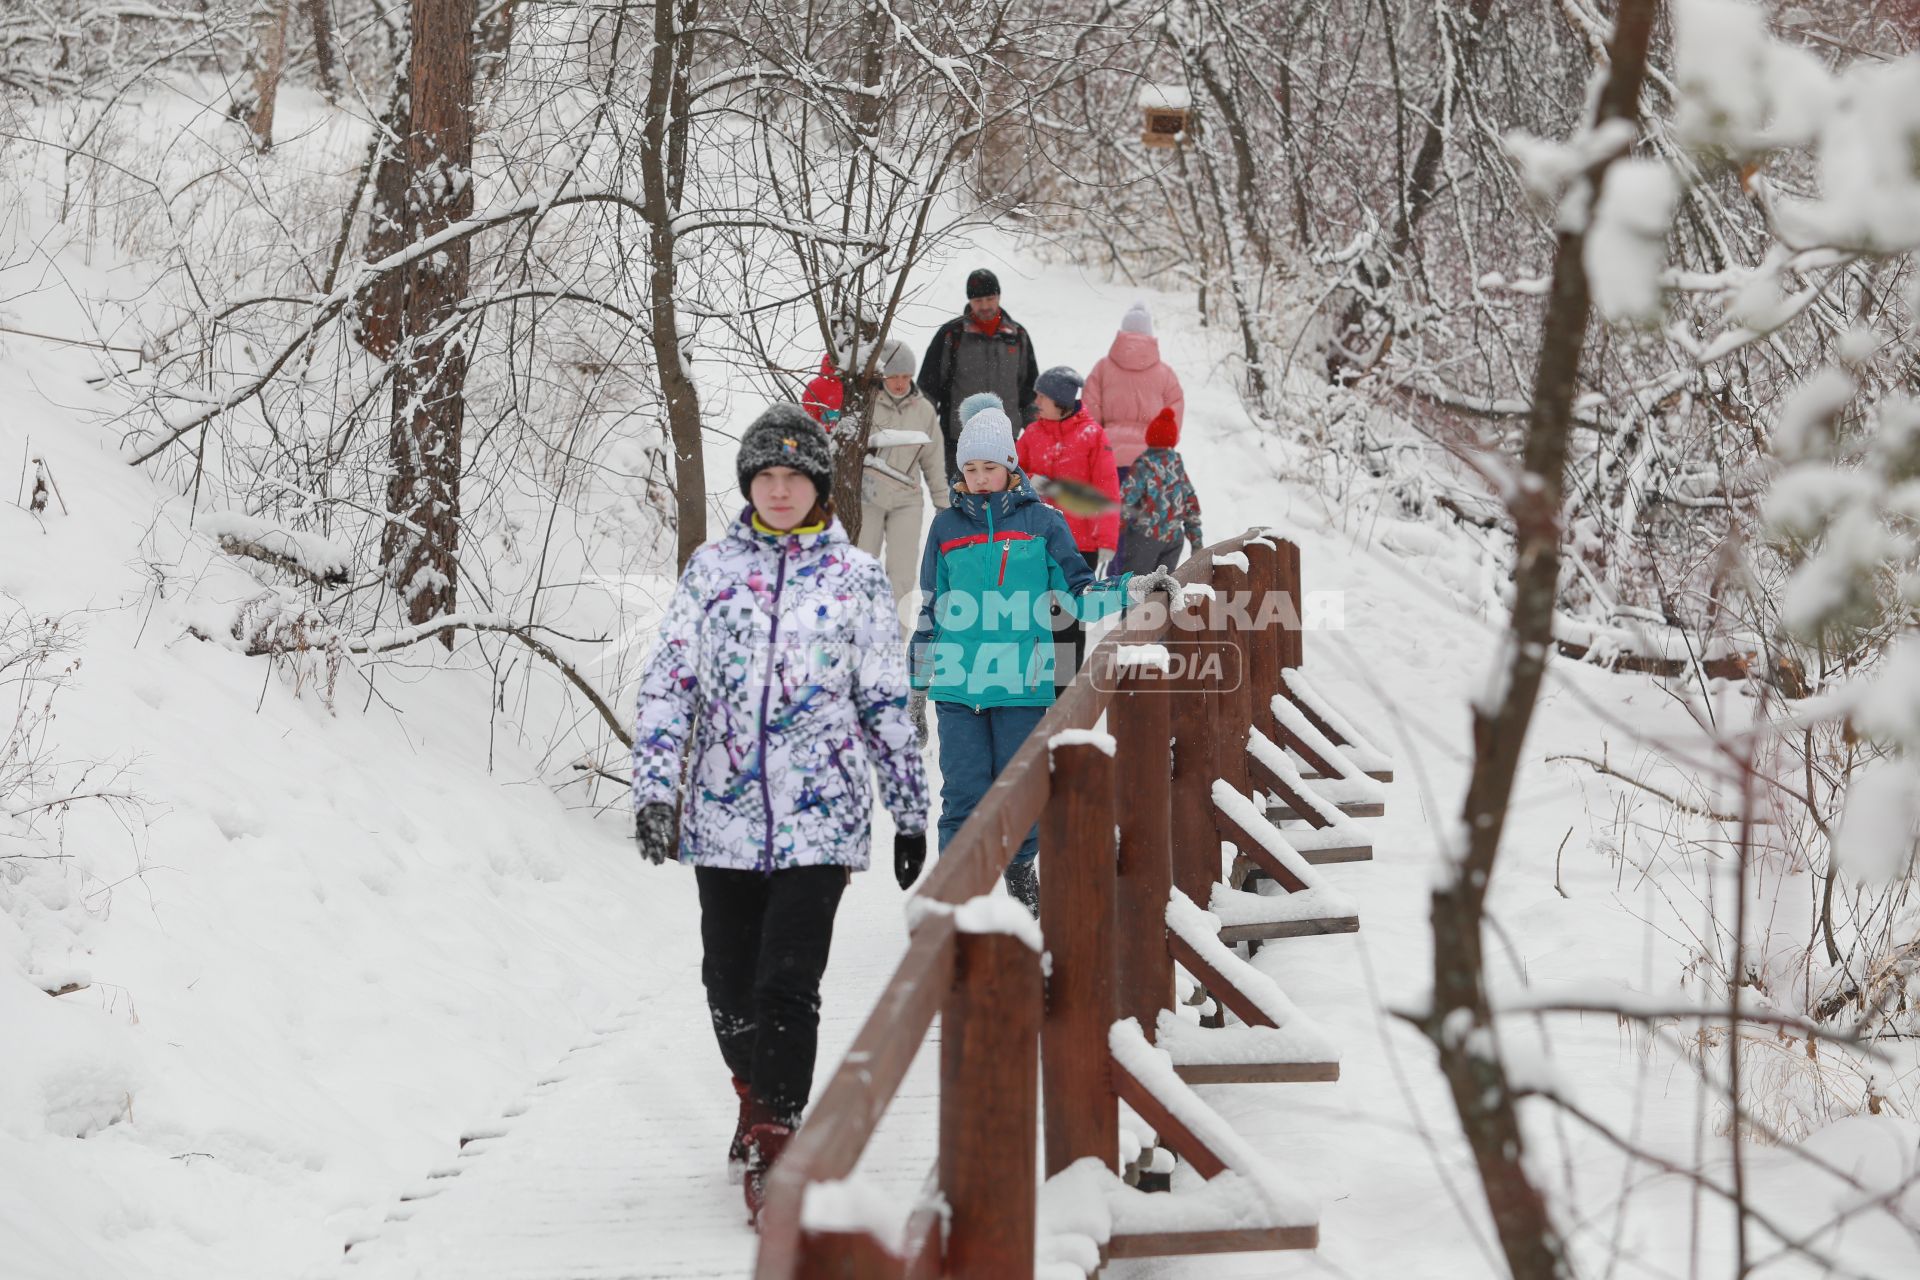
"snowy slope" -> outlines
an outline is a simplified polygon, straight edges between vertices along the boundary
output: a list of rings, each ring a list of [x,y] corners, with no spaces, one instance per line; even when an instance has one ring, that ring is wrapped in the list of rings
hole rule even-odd
[[[188,636],[189,627],[259,588],[185,524],[181,502],[120,461],[85,351],[0,334],[0,455],[12,460],[0,516],[0,609],[62,619],[77,667],[53,700],[49,742],[60,786],[8,797],[14,807],[103,788],[130,796],[0,821],[0,1273],[12,1280],[128,1280],[321,1274],[338,1263],[344,1240],[366,1233],[419,1172],[443,1159],[467,1126],[496,1114],[612,1010],[650,989],[685,982],[685,953],[648,945],[666,921],[690,914],[691,884],[639,875],[616,822],[598,823],[559,800],[489,712],[488,671],[387,672],[371,687],[348,670],[330,715],[313,680],[297,692],[286,673]],[[56,288],[26,296],[18,273],[6,279],[10,316],[48,333],[90,331]],[[62,498],[38,518],[13,502],[14,468],[29,450],[47,459]],[[54,999],[41,989],[77,982],[85,988]]]

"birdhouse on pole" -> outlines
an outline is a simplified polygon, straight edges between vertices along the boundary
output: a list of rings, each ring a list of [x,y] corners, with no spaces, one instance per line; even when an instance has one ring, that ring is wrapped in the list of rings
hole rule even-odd
[[[1140,91],[1139,104],[1144,116],[1142,141],[1147,147],[1164,148],[1176,147],[1188,129],[1191,102],[1189,89],[1178,85],[1145,85]]]

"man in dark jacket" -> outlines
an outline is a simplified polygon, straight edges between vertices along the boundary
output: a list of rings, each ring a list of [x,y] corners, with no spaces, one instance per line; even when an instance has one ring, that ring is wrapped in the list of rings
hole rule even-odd
[[[1000,308],[1000,284],[992,271],[983,268],[972,271],[967,280],[968,306],[962,314],[943,325],[930,341],[916,382],[938,413],[944,438],[948,484],[958,483],[959,470],[955,463],[955,451],[961,427],[957,417],[958,404],[969,395],[988,390],[998,395],[1019,430],[1036,418],[1035,383],[1038,376],[1037,358],[1028,332]]]

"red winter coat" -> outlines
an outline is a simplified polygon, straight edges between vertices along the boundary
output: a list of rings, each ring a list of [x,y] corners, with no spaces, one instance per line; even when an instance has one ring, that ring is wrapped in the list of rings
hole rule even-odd
[[[1084,408],[1059,421],[1035,419],[1017,439],[1017,456],[1021,468],[1029,478],[1046,477],[1073,481],[1092,487],[1119,503],[1120,491],[1114,453],[1101,426]],[[1081,517],[1063,512],[1078,550],[1118,549],[1120,515],[1117,509],[1098,516]]]
[[[1146,447],[1146,427],[1162,408],[1171,408],[1177,423],[1184,424],[1184,394],[1176,373],[1161,360],[1156,337],[1123,331],[1115,337],[1108,355],[1096,363],[1087,378],[1082,391],[1082,403],[1086,413],[1105,426],[1118,466],[1130,467]]]
[[[819,374],[806,384],[801,407],[817,422],[821,422],[830,430],[833,423],[825,420],[823,413],[831,410],[836,420],[844,405],[844,388],[839,378],[835,375],[831,355],[823,355]]]

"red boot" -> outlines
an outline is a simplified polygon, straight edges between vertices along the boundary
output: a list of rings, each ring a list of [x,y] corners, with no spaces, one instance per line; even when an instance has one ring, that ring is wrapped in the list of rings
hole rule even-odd
[[[738,1100],[738,1115],[727,1158],[728,1178],[730,1184],[739,1185],[744,1180],[748,1159],[748,1133],[753,1119],[747,1082],[736,1076],[731,1081]]]
[[[764,1121],[751,1125],[747,1140],[748,1159],[744,1181],[744,1189],[750,1224],[757,1229],[759,1217],[765,1201],[768,1176],[772,1168],[783,1153],[794,1131],[789,1125]]]

